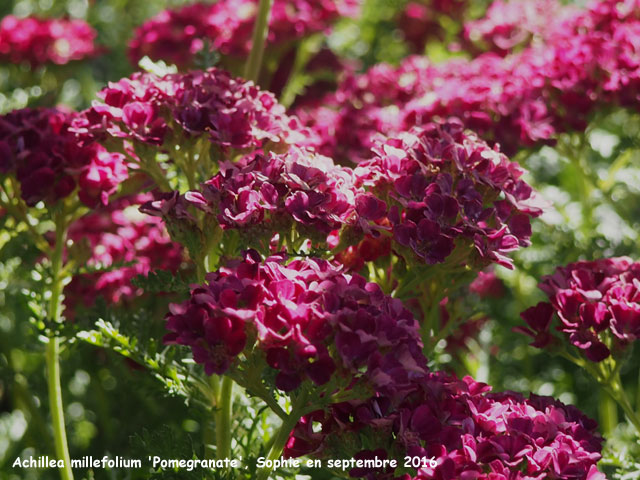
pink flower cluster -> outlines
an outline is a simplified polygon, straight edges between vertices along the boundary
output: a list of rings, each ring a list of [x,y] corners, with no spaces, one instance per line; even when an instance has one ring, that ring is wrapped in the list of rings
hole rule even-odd
[[[196,287],[188,300],[181,304],[172,304],[167,319],[167,328],[171,333],[164,338],[167,343],[191,346],[196,362],[204,365],[207,374],[221,374],[234,367],[235,358],[244,351],[249,355],[263,355],[267,365],[276,371],[275,386],[284,391],[292,391],[307,379],[320,386],[334,379],[341,385],[352,385],[362,379],[369,385],[389,394],[396,391],[414,375],[425,374],[425,361],[422,356],[417,323],[400,301],[384,295],[378,286],[357,275],[348,275],[326,261],[310,258],[286,262],[282,256],[273,256],[263,261],[255,251],[246,251],[242,260],[237,260],[207,276],[207,284]]]
[[[474,43],[481,43],[483,47],[498,54],[505,55],[517,48],[526,46],[535,41],[542,41],[551,40],[550,36],[561,28],[563,22],[576,14],[575,9],[569,6],[565,6],[556,0],[494,0],[488,8],[484,18],[465,23],[464,35],[467,40]]]
[[[325,411],[317,411],[302,418],[291,434],[284,453],[291,457],[306,455],[328,458],[372,457],[401,459],[407,456],[420,459],[420,468],[377,469],[353,469],[349,476],[378,480],[388,479],[411,480],[452,480],[462,479],[485,480],[527,480],[537,478],[549,478],[567,480],[604,480],[605,476],[596,467],[600,454],[602,440],[596,432],[597,424],[572,407],[547,397],[532,395],[527,399],[519,394],[510,392],[491,394],[489,387],[468,377],[458,380],[441,373],[431,373],[414,381],[414,388],[395,401],[381,394],[364,401],[335,404]],[[375,445],[378,450],[367,450],[367,445]],[[429,459],[435,460],[435,466],[429,464]]]
[[[320,137],[320,152],[341,161],[358,161],[365,157],[377,134],[393,135],[429,121],[436,117],[457,116],[486,139],[500,143],[502,150],[510,154],[526,146],[553,143],[558,132],[585,129],[589,113],[603,106],[616,105],[625,107],[635,105],[640,94],[640,61],[635,48],[640,38],[640,3],[636,0],[617,1],[605,0],[595,2],[586,10],[578,10],[545,34],[543,42],[533,44],[518,52],[503,57],[494,53],[486,53],[471,60],[455,59],[435,66],[422,57],[410,57],[397,68],[380,65],[361,75],[348,75],[335,94],[328,96],[317,109],[297,113]]]
[[[72,315],[76,305],[92,306],[98,296],[104,297],[107,302],[114,304],[129,301],[143,293],[131,284],[131,280],[138,275],[146,275],[153,269],[177,271],[182,261],[182,247],[171,242],[162,224],[158,219],[138,214],[136,206],[149,199],[149,195],[137,195],[119,199],[107,206],[98,209],[78,219],[70,227],[68,236],[74,243],[78,251],[88,248],[91,253],[85,264],[90,268],[106,269],[106,271],[76,275],[64,290],[67,315]],[[132,263],[131,265],[117,266],[125,263]]]
[[[33,68],[47,63],[62,64],[96,55],[98,50],[94,43],[97,33],[86,22],[76,19],[43,19],[35,17],[19,18],[10,14],[0,21],[0,62],[23,63],[29,63]]]
[[[219,173],[202,185],[200,191],[191,191],[181,196],[176,192],[161,197],[144,205],[142,211],[148,214],[162,217],[170,226],[185,221],[195,228],[193,222],[196,218],[188,212],[189,205],[203,211],[207,216],[211,215],[223,230],[236,229],[242,232],[243,243],[267,252],[275,234],[279,234],[281,238],[290,238],[294,225],[297,235],[321,244],[326,244],[330,233],[356,223],[356,204],[365,192],[355,186],[356,180],[351,169],[334,165],[331,159],[293,146],[286,154],[258,153],[245,157],[237,163],[228,163],[221,164]]]
[[[0,174],[14,174],[21,185],[21,195],[27,205],[32,206],[41,201],[53,203],[71,194],[77,187],[80,200],[88,206],[93,207],[99,203],[106,204],[110,195],[116,191],[118,185],[128,177],[128,170],[122,154],[108,152],[101,146],[95,143],[82,146],[70,129],[71,123],[77,118],[77,114],[54,109],[24,109],[14,111],[0,117]]]
[[[626,257],[571,263],[565,267],[559,267],[554,274],[544,278],[540,287],[549,297],[550,303],[542,302],[520,314],[529,327],[517,327],[517,330],[534,338],[533,346],[545,348],[559,341],[549,330],[555,313],[559,320],[558,331],[562,332],[567,340],[584,354],[590,361],[599,362],[612,355],[617,355],[631,343],[640,338],[640,264]]]
[[[367,234],[360,242],[355,245],[350,246],[336,255],[335,260],[348,270],[356,272],[360,271],[364,267],[367,262],[372,262],[379,258],[391,255],[392,239],[388,236]]]
[[[161,77],[146,73],[137,73],[116,83],[111,83],[97,95],[101,100],[85,111],[73,123],[73,130],[82,136],[101,139],[109,136],[152,145],[159,145],[173,141],[180,143],[184,136],[191,137],[206,135],[212,143],[222,148],[259,148],[267,142],[295,142],[302,138],[297,119],[287,116],[272,94],[261,90],[252,83],[234,78],[227,72],[213,68],[205,71],[194,71],[184,74],[171,74]]]
[[[198,3],[172,10],[166,10],[148,21],[137,29],[129,45],[129,56],[134,65],[145,55],[154,60],[166,60],[183,68],[193,64],[195,54],[205,47],[205,41],[212,48],[222,54],[243,57],[247,55],[250,49],[253,26],[258,9],[258,0],[222,0],[212,4]],[[296,40],[312,33],[325,31],[339,16],[354,16],[359,8],[360,0],[274,0],[271,14],[267,42],[267,46],[280,46]]]
[[[360,163],[355,171],[361,182],[386,204],[378,200],[370,204],[373,209],[380,209],[380,214],[366,214],[364,207],[359,209],[360,215],[374,220],[385,214],[387,205],[389,209],[387,216],[399,252],[410,252],[422,263],[432,264],[444,262],[456,247],[470,249],[465,258],[475,249],[479,264],[497,263],[512,268],[512,262],[505,254],[529,243],[531,232],[529,217],[540,215],[542,205],[529,185],[520,178],[523,173],[521,168],[471,133],[465,133],[461,123],[453,119],[446,122],[430,124],[411,133],[379,144],[372,159]]]
[[[329,233],[354,220],[356,202],[364,192],[355,186],[356,180],[351,169],[335,165],[331,159],[303,149],[293,148],[284,154],[257,154],[238,164],[229,165],[213,178],[204,183],[202,193],[209,209],[215,213],[222,228],[242,228],[255,227],[271,236],[276,232],[286,236],[294,222],[300,235],[314,237],[321,236],[318,240],[325,241]]]
[[[377,238],[384,231],[389,231],[395,242],[393,252],[426,264],[442,263],[451,255],[456,245],[465,250],[458,262],[471,261],[477,266],[492,263],[511,266],[507,253],[527,244],[531,233],[529,219],[542,211],[536,195],[521,178],[522,169],[472,134],[465,133],[460,122],[453,119],[418,129],[399,138],[379,143],[372,159],[362,162],[355,170],[335,165],[330,159],[304,149],[292,148],[286,154],[260,153],[246,157],[237,164],[222,164],[220,173],[203,184],[201,191],[168,195],[144,206],[145,213],[164,217],[168,224],[194,219],[188,212],[189,205],[214,216],[223,229],[241,229],[248,244],[265,251],[275,232],[288,239],[293,226],[298,236],[321,244],[330,239],[345,246],[363,241],[338,256],[348,261],[348,268],[358,270],[366,259],[372,260],[391,252],[391,243]]]

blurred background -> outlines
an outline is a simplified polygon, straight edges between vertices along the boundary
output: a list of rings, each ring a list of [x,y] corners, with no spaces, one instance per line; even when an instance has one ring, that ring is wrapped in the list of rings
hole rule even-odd
[[[471,375],[492,385],[495,391],[510,390],[548,395],[576,405],[601,423],[601,430],[618,454],[606,450],[603,462],[613,478],[640,479],[638,442],[624,424],[621,413],[586,374],[566,361],[528,346],[529,338],[511,331],[521,323],[519,313],[545,298],[536,285],[541,276],[552,273],[556,266],[582,259],[627,255],[639,259],[640,243],[640,117],[635,110],[610,109],[591,118],[580,152],[584,163],[575,163],[568,154],[576,138],[566,133],[555,146],[523,150],[514,158],[529,170],[528,179],[556,208],[533,223],[533,245],[515,254],[516,270],[497,269],[489,289],[451,299],[459,316],[482,313],[483,320],[460,340],[463,346],[453,350],[444,343],[433,360],[433,366]],[[77,341],[63,353],[63,392],[72,458],[114,456],[145,459],[149,453],[187,459],[201,451],[202,426],[207,422],[197,405],[185,405],[185,400],[136,364],[108,350]],[[66,17],[86,20],[97,32],[98,56],[62,65],[31,66],[0,63],[0,113],[26,107],[65,105],[72,109],[85,109],[102,87],[135,71],[126,53],[135,27],[165,9],[189,3],[179,0],[1,0],[0,15]],[[0,219],[0,479],[57,479],[57,472],[31,470],[20,478],[10,466],[17,456],[51,455],[47,417],[44,363],[31,321],[32,295],[40,279],[29,277],[37,252],[24,241],[5,232]],[[359,18],[339,20],[324,42],[335,55],[349,60],[359,72],[381,62],[397,64],[409,54],[425,54],[434,62],[480,54],[483,47],[466,45],[461,33],[465,22],[484,16],[488,0],[421,0],[365,0]],[[148,474],[127,470],[100,471],[79,473],[78,478],[149,478]],[[621,372],[627,383],[638,386],[639,368]],[[185,475],[163,472],[151,478],[189,478]],[[640,365],[640,353],[636,348],[628,365]],[[633,392],[640,407],[640,388]],[[115,312],[124,322],[128,314]],[[590,165],[586,176],[583,164]]]

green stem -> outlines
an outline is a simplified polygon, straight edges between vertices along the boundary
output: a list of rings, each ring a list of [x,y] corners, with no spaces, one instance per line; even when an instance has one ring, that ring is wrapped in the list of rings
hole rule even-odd
[[[217,425],[214,425],[212,421],[207,421],[203,430],[203,441],[205,448],[205,459],[211,459],[215,458],[213,454],[213,449],[211,446],[217,442]],[[212,408],[218,408],[220,388],[220,377],[216,375],[212,375],[209,379],[209,387],[213,395],[212,404]]]
[[[578,134],[574,146],[573,136],[569,136],[567,143],[561,149],[572,165],[574,169],[579,183],[578,187],[580,196],[579,201],[583,218],[581,230],[585,240],[588,240],[594,228],[594,221],[593,217],[594,203],[592,195],[595,188],[594,175],[585,157],[586,143],[586,134]]]
[[[288,417],[286,413],[273,397],[261,383],[257,384],[253,384],[248,386],[244,386],[247,391],[256,396],[264,401],[274,414],[283,420]]]
[[[621,407],[625,413],[628,419],[634,426],[638,434],[640,435],[640,417],[637,412],[635,412],[622,386],[619,374],[618,373],[615,377],[611,379],[609,386],[609,392],[613,398]]]
[[[640,436],[640,416],[634,410],[625,392],[620,377],[619,370],[616,366],[607,376],[603,362],[595,367],[592,363],[576,357],[565,351],[559,351],[558,353],[582,368],[588,371],[603,387],[613,400],[622,408],[628,419],[634,426]]]
[[[62,480],[73,480],[73,473],[72,473],[65,428],[64,413],[61,388],[59,358],[60,343],[59,338],[54,337],[49,339],[46,351],[46,359],[48,375],[48,389],[53,428],[56,457],[64,461],[64,467],[60,469],[60,475]]]
[[[141,167],[151,178],[162,192],[171,192],[173,189],[166,177],[166,175],[155,158],[147,158],[150,157],[143,152],[139,156],[141,160],[140,163]]]
[[[245,69],[245,79],[257,82],[260,72],[265,45],[268,32],[268,25],[272,4],[272,0],[260,0],[258,13],[252,36],[252,47]]]
[[[639,369],[639,374],[638,381],[636,385],[636,410],[637,408],[639,412],[640,410],[640,371]]]
[[[56,457],[64,461],[64,467],[60,470],[61,480],[73,480],[73,476],[65,428],[64,413],[60,375],[59,355],[60,351],[60,339],[52,334],[46,349],[46,357],[49,401],[52,419]],[[55,325],[60,322],[61,314],[63,279],[61,275],[63,250],[66,239],[66,226],[63,213],[55,215],[56,225],[56,241],[52,258],[52,274],[51,297],[49,303],[49,316]]]
[[[222,459],[229,458],[231,451],[231,421],[232,411],[233,381],[229,376],[224,376],[221,383],[220,392],[216,415],[216,430],[217,458]]]
[[[284,420],[277,432],[267,456],[267,460],[274,460],[279,459],[282,454],[285,445],[291,432],[301,417],[304,410],[307,396],[304,390],[294,402],[294,407],[289,414]],[[271,472],[271,468],[265,466],[258,470],[256,476],[256,480],[267,480],[269,477]]]
[[[608,392],[600,391],[599,409],[600,423],[602,426],[602,431],[606,438],[611,435],[618,423],[618,413],[616,401],[614,400]]]

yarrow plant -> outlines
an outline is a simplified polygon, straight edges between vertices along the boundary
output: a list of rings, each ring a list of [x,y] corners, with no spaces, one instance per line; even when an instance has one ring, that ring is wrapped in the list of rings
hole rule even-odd
[[[69,226],[90,208],[107,204],[110,197],[128,177],[128,170],[122,154],[109,152],[98,143],[82,144],[70,130],[71,123],[78,114],[57,109],[21,109],[0,117],[0,150],[3,154],[0,169],[3,214],[26,226],[30,240],[43,256],[43,262],[50,275],[41,287],[48,293],[48,298],[43,296],[46,323],[43,328],[47,344],[45,357],[48,371],[48,387],[56,456],[65,462],[61,472],[64,479],[72,478],[71,467],[64,422],[59,361],[61,338],[57,331],[63,319],[63,290],[71,275],[70,262],[66,250]],[[53,236],[39,230],[32,224],[33,218],[53,223]]]
[[[439,65],[431,63],[424,57],[409,57],[396,68],[386,65],[379,65],[362,74],[346,76],[336,93],[329,94],[317,108],[298,113],[320,136],[320,152],[342,161],[357,161],[371,146],[377,134],[393,135],[438,117],[456,116],[486,139],[499,143],[504,152],[512,154],[522,146],[529,147],[542,144],[554,144],[559,133],[570,131],[584,131],[588,115],[607,105],[615,104],[625,106],[637,96],[637,60],[632,47],[637,38],[639,4],[635,1],[619,2],[608,0],[593,2],[588,10],[576,10],[565,6],[556,17],[557,28],[544,33],[546,41],[539,45],[535,43],[504,57],[491,52],[480,55],[470,60],[454,59]],[[527,2],[510,2],[511,8],[523,7]]]
[[[351,468],[349,476],[371,479],[399,478],[405,480],[474,478],[478,479],[577,478],[593,480],[606,478],[597,468],[602,439],[596,432],[597,424],[573,407],[565,405],[551,398],[532,395],[528,398],[512,392],[490,393],[491,387],[467,377],[462,380],[437,372],[415,380],[413,388],[396,400],[380,394],[365,401],[344,402],[331,405],[327,411],[316,411],[304,417],[295,427],[285,449],[285,454],[293,457],[308,454],[325,458],[404,458],[404,462],[396,468]],[[407,473],[408,467],[417,468],[417,473]]]
[[[21,196],[27,205],[33,206],[41,200],[50,205],[69,196],[78,187],[78,198],[86,205],[92,207],[98,204],[106,204],[110,195],[116,191],[118,185],[128,177],[128,171],[122,154],[107,152],[104,147],[96,143],[82,146],[70,130],[71,123],[78,117],[76,113],[52,109],[22,109],[0,117],[0,151],[2,155],[0,173],[14,176],[20,184]]]
[[[550,302],[542,302],[528,309],[521,314],[528,327],[517,327],[517,331],[533,337],[533,346],[553,351],[558,350],[574,362],[586,368],[617,400],[636,427],[640,427],[640,420],[634,412],[622,389],[619,373],[626,359],[626,353],[640,336],[640,264],[626,257],[577,262],[564,267],[558,267],[555,273],[544,278],[540,286],[549,298]],[[577,356],[563,350],[564,342],[572,345]],[[559,320],[555,328],[562,336],[554,335],[551,328],[555,318]]]
[[[284,109],[269,92],[262,91],[251,82],[246,82],[221,70],[213,68],[205,71],[194,71],[184,74],[168,74],[162,77],[147,73],[139,73],[110,85],[98,94],[100,101],[74,119],[72,130],[86,141],[104,140],[115,150],[125,151],[132,161],[138,163],[163,190],[170,190],[169,184],[153,153],[167,153],[186,175],[190,189],[195,187],[197,178],[205,179],[217,171],[219,161],[260,148],[278,149],[289,143],[301,142],[303,132],[296,118],[287,116]]]
[[[191,191],[181,196],[177,192],[144,205],[143,212],[163,217],[172,230],[183,228],[185,223],[207,236],[217,223],[224,232],[239,232],[242,245],[250,245],[268,254],[274,240],[281,245],[285,244],[294,252],[300,251],[307,239],[313,240],[313,244],[327,248],[330,234],[356,222],[357,199],[364,197],[364,191],[356,186],[356,179],[351,169],[335,166],[331,160],[304,149],[292,148],[286,154],[259,153],[245,157],[235,164],[222,164],[217,175],[203,183],[200,191]],[[200,223],[188,210],[189,206],[203,212],[205,217]]]
[[[359,275],[345,274],[325,260],[310,258],[285,263],[284,256],[272,256],[263,261],[256,251],[246,251],[241,259],[207,276],[207,283],[192,290],[190,300],[181,304],[173,304],[167,319],[168,334],[164,341],[191,346],[196,362],[204,364],[207,374],[223,374],[230,369],[241,375],[254,375],[255,371],[243,368],[245,362],[250,366],[262,361],[276,371],[275,387],[286,392],[299,388],[304,381],[315,383],[317,396],[345,394],[336,387],[354,391],[361,376],[374,388],[393,391],[424,369],[416,322],[400,301],[384,295],[376,284],[367,282]],[[270,374],[263,368],[258,368],[266,377]],[[239,362],[237,357],[244,352],[243,361]]]
[[[215,467],[189,473],[199,478],[342,477],[384,480],[582,480],[627,479],[639,453],[619,440],[640,424],[627,381],[640,328],[640,265],[627,257],[577,261],[542,279],[541,288],[549,299],[526,310],[515,330],[533,338],[533,344],[574,363],[544,362],[510,328],[524,306],[535,304],[534,281],[551,261],[630,254],[637,244],[636,147],[640,19],[639,0],[596,0],[583,9],[549,0],[493,2],[482,17],[482,2],[427,0],[391,3],[374,0],[221,0],[165,10],[141,24],[143,6],[130,12],[136,31],[120,40],[122,50],[83,67],[82,74],[62,83],[57,100],[77,95],[82,111],[70,111],[40,89],[19,86],[14,100],[28,106],[0,116],[0,283],[16,312],[0,315],[3,337],[19,319],[29,317],[33,332],[18,338],[43,343],[51,426],[37,433],[0,417],[0,429],[12,443],[22,428],[33,438],[51,434],[62,480],[98,474],[73,468],[70,459],[95,453],[90,441],[111,442],[129,428],[129,408],[158,383],[171,395],[171,415],[164,415],[168,400],[157,395],[136,421],[162,414],[168,429],[140,434],[133,443],[186,458],[215,461]],[[0,61],[14,63],[11,72],[40,72],[48,80],[49,66],[95,56],[94,31],[80,20],[41,20],[10,15],[0,22]],[[28,392],[22,380],[37,362],[34,347],[24,356],[12,346],[0,361],[16,371],[0,378],[0,403],[6,404],[5,391],[15,391],[29,425],[39,421],[39,396]],[[581,369],[591,374],[610,398],[598,413],[584,390]],[[109,411],[117,398],[123,427],[107,433],[86,426]],[[86,18],[100,27],[117,9],[107,0],[104,5],[86,4]],[[184,474],[155,464],[138,469],[141,478]],[[128,368],[104,382],[116,362],[106,351],[125,356]],[[63,358],[81,369],[61,377],[60,354],[70,345]],[[83,406],[88,386],[97,391],[101,407]],[[113,58],[126,56],[144,71],[125,71]],[[594,219],[619,225],[615,242]],[[301,457],[314,461],[312,466],[277,462]],[[618,405],[629,419],[629,430],[617,421]],[[398,59],[384,51],[419,54]],[[66,410],[61,399],[69,393],[74,400]],[[382,56],[396,63],[371,65]],[[605,420],[602,429],[588,414]],[[84,15],[75,3],[68,12]]]
[[[213,4],[197,3],[173,10],[166,10],[139,27],[129,45],[129,56],[133,64],[137,64],[142,57],[147,56],[154,60],[166,60],[183,68],[194,65],[196,53],[209,49],[225,56],[241,58],[249,54],[251,46],[251,36],[258,9],[258,0],[223,0]],[[341,17],[356,15],[361,0],[298,0],[294,1],[274,0],[271,10],[266,44],[267,48],[280,49],[300,39],[313,33],[326,31],[334,21]]]
[[[512,268],[511,262],[504,254],[528,243],[531,232],[528,218],[541,214],[543,206],[531,188],[520,178],[523,172],[520,167],[476,137],[465,133],[462,124],[454,119],[440,124],[431,124],[380,144],[375,149],[373,159],[360,163],[355,171],[360,181],[386,202],[388,207],[376,204],[367,215],[376,219],[382,217],[375,210],[389,208],[388,217],[396,243],[410,250],[420,263],[435,264],[444,262],[458,248],[467,252],[455,257],[458,263],[471,256],[470,249],[478,255],[479,260],[468,259],[467,263],[495,263]]]
[[[100,51],[95,42],[97,33],[91,26],[82,20],[74,19],[53,19],[33,17],[19,18],[10,14],[0,21],[0,62],[7,62],[19,64],[26,63],[33,67],[37,67],[49,63],[60,65],[76,60],[80,60],[94,56]]]
[[[71,249],[77,255],[74,261],[86,264],[88,272],[75,275],[64,291],[66,309],[71,315],[82,305],[89,308],[94,305],[98,297],[102,297],[110,304],[118,304],[139,298],[143,292],[130,282],[139,275],[147,275],[153,270],[164,270],[176,273],[182,261],[182,249],[178,244],[172,243],[161,222],[158,219],[138,213],[138,206],[149,199],[148,194],[121,198],[78,219],[70,226],[68,236],[73,245]]]

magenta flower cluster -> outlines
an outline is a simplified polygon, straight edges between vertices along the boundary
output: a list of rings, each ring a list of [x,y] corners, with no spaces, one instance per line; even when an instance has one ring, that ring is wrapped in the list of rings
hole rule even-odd
[[[85,263],[87,267],[106,270],[75,275],[64,291],[67,310],[67,317],[74,312],[77,305],[92,306],[98,297],[102,297],[112,305],[132,300],[144,292],[132,285],[131,280],[138,275],[145,275],[156,269],[177,271],[182,261],[182,248],[171,241],[161,221],[152,217],[140,215],[136,207],[149,199],[149,194],[121,198],[105,207],[101,207],[82,217],[71,224],[68,237],[76,245],[71,249],[82,252],[86,247],[91,254]]]
[[[268,243],[277,232],[282,237],[288,237],[294,224],[298,234],[305,238],[312,238],[318,242],[325,243],[329,234],[347,224],[355,224],[356,204],[365,192],[355,186],[356,180],[351,169],[335,165],[332,160],[309,151],[293,147],[285,154],[261,153],[246,157],[237,164],[223,164],[219,173],[203,184],[201,192],[189,192],[171,208],[157,203],[146,209],[146,213],[160,212],[166,217],[179,217],[184,204],[190,204],[214,216],[223,229],[239,229],[245,233],[244,237],[252,246],[261,241]]]
[[[381,392],[392,392],[409,382],[411,377],[424,372],[424,360],[422,356],[417,323],[400,301],[384,295],[376,284],[366,282],[362,276],[345,274],[337,267],[324,260],[309,258],[288,262],[281,256],[273,256],[263,261],[256,251],[244,252],[243,259],[230,262],[227,266],[207,275],[207,283],[192,290],[190,299],[181,304],[171,304],[166,327],[171,333],[164,338],[167,343],[191,346],[196,362],[204,365],[207,374],[222,374],[233,368],[236,359],[243,350],[248,355],[262,354],[268,366],[276,371],[275,386],[284,391],[292,391],[307,379],[320,387],[334,378],[343,385],[350,385],[362,379]]]
[[[20,18],[13,15],[9,15],[4,17],[0,23],[0,62],[8,62],[17,64],[27,63],[32,67],[37,67],[49,63],[61,65],[74,60],[79,60],[96,55],[99,50],[94,43],[97,34],[95,30],[82,20],[76,19],[62,19],[30,17]]]
[[[165,60],[182,67],[193,65],[195,54],[208,47],[224,55],[243,57],[249,53],[253,26],[258,9],[258,0],[222,0],[212,4],[206,3],[197,3],[171,10],[166,10],[149,20],[137,29],[129,45],[129,57],[134,65],[143,57],[147,56],[154,60]],[[333,22],[342,16],[354,16],[359,9],[360,0],[274,0],[271,13],[267,42],[267,46],[282,46],[310,34],[327,30]]]
[[[540,214],[543,206],[529,185],[520,178],[523,173],[521,168],[471,133],[466,133],[459,121],[452,119],[446,122],[435,123],[379,144],[374,150],[375,157],[359,164],[355,171],[361,182],[379,198],[358,209],[361,216],[374,220],[385,214],[388,205],[388,218],[395,242],[409,251],[422,263],[432,264],[444,262],[457,246],[477,251],[480,264],[496,263],[509,267],[513,265],[505,254],[529,243],[531,232],[529,218]]]
[[[190,218],[187,209],[189,204],[214,216],[223,229],[241,229],[247,234],[243,237],[252,245],[267,244],[276,232],[287,238],[294,226],[298,235],[323,244],[330,234],[348,226],[352,244],[360,241],[365,234],[364,244],[343,253],[340,258],[349,259],[350,268],[362,267],[363,258],[373,259],[390,251],[390,245],[375,239],[385,230],[394,237],[397,252],[426,264],[442,263],[465,238],[463,259],[483,265],[493,263],[512,266],[506,254],[528,243],[531,233],[529,218],[540,214],[542,205],[532,189],[521,179],[522,169],[472,134],[465,133],[461,123],[453,119],[446,122],[432,124],[379,144],[371,159],[363,162],[355,169],[335,165],[330,159],[305,149],[291,148],[286,154],[260,153],[246,157],[237,164],[222,164],[220,173],[204,183],[200,191],[169,195],[144,206],[145,213],[162,216],[169,222]],[[376,248],[371,252],[361,252],[363,246]]]
[[[27,205],[32,206],[41,201],[52,204],[68,196],[77,188],[80,200],[88,206],[93,207],[100,203],[106,204],[110,195],[114,193],[120,183],[128,177],[128,170],[122,154],[108,152],[105,148],[96,143],[82,146],[70,129],[71,123],[77,118],[77,114],[55,109],[24,109],[12,111],[0,118],[0,174],[14,174],[20,184],[21,195]]]
[[[423,459],[410,475],[406,468],[390,469],[354,469],[349,472],[351,476],[377,480],[389,479],[412,480],[453,480],[462,479],[485,480],[527,480],[542,478],[569,480],[602,480],[606,478],[596,467],[600,454],[602,440],[596,432],[597,424],[573,408],[551,398],[532,395],[528,398],[513,392],[490,394],[490,387],[466,376],[462,381],[438,371],[413,381],[413,388],[394,400],[381,394],[367,400],[335,404],[325,411],[317,411],[302,418],[291,434],[284,453],[292,458],[302,455],[330,458],[366,457]],[[376,450],[368,450],[365,445],[375,445]],[[435,466],[428,463],[429,458],[435,460]]]
[[[555,273],[544,278],[539,287],[549,296],[549,302],[542,302],[520,314],[529,327],[517,327],[517,330],[534,338],[532,345],[539,348],[552,347],[558,340],[550,331],[554,315],[560,320],[556,330],[563,333],[566,340],[577,348],[591,361],[598,362],[622,352],[629,344],[640,338],[640,264],[626,257],[621,257],[591,261],[581,261],[557,268]]]
[[[464,36],[467,41],[478,44],[483,48],[501,55],[512,53],[515,49],[524,47],[536,42],[544,42],[553,41],[552,35],[560,30],[565,21],[576,15],[576,10],[570,6],[565,6],[556,0],[513,0],[509,1],[497,0],[491,3],[483,18],[465,23]]]
[[[341,162],[356,161],[365,158],[377,134],[393,135],[438,117],[459,116],[467,126],[489,140],[500,143],[502,150],[510,154],[526,146],[554,143],[557,133],[585,129],[589,113],[612,104],[623,106],[635,105],[640,89],[638,74],[640,63],[635,48],[640,37],[640,5],[634,0],[624,1],[605,0],[593,2],[587,10],[576,10],[551,31],[546,31],[544,39],[505,57],[489,52],[470,60],[455,59],[436,65],[429,63],[425,57],[409,57],[397,68],[379,64],[362,75],[347,75],[335,94],[328,95],[318,108],[296,113],[318,133],[320,152]]]
[[[261,90],[251,82],[247,82],[233,77],[227,72],[213,68],[205,71],[194,71],[184,74],[169,74],[163,77],[145,73],[137,73],[116,83],[111,83],[97,95],[101,100],[85,111],[73,122],[73,130],[82,136],[97,139],[112,137],[152,145],[162,145],[166,142],[180,142],[183,135],[191,139],[205,134],[211,142],[223,149],[232,148],[238,149],[259,148],[267,142],[296,142],[302,137],[297,119],[287,116],[272,94]]]
[[[373,234],[367,234],[359,243],[350,246],[340,252],[335,256],[335,260],[348,270],[356,272],[361,270],[367,262],[372,262],[379,258],[388,256],[392,253],[391,249],[392,245],[392,238],[385,235],[375,235],[375,231]]]

